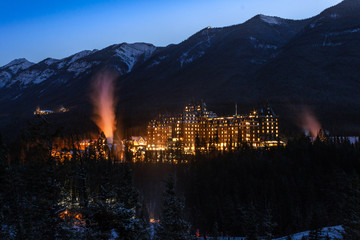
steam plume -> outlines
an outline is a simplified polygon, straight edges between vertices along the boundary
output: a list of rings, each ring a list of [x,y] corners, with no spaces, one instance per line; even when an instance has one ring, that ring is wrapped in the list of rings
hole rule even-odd
[[[302,126],[305,131],[308,131],[312,137],[317,137],[318,134],[321,128],[321,125],[313,113],[309,109],[305,108],[303,108],[302,115]]]
[[[98,127],[103,131],[109,142],[113,142],[113,134],[116,128],[115,111],[116,100],[114,94],[114,86],[115,80],[117,76],[114,74],[107,72],[102,72],[96,76],[93,82],[92,89],[91,99],[93,103],[94,109],[94,120]]]

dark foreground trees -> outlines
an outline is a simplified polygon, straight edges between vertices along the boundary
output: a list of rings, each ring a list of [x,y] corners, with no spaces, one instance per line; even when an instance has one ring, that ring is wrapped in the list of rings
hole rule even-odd
[[[49,161],[44,163],[34,162],[16,166],[8,166],[4,176],[7,180],[1,182],[1,210],[0,214],[1,224],[1,239],[108,239],[115,234],[118,239],[138,239],[144,232],[145,227],[142,221],[136,217],[136,210],[138,206],[136,194],[132,188],[132,183],[126,180],[126,172],[130,170],[124,165],[108,166],[111,171],[101,163],[93,163],[86,166],[85,175],[70,162],[64,163],[54,163]]]
[[[44,162],[31,162],[19,165],[8,165],[2,173],[2,178],[7,180],[1,181],[0,198],[1,204],[0,208],[1,239],[108,239],[112,237],[116,239],[147,239],[146,223],[136,216],[137,209],[141,207],[137,200],[137,193],[132,186],[131,170],[125,165],[108,163],[104,161],[97,161],[80,164],[77,160],[67,161],[63,163],[55,162],[51,160]]]
[[[73,158],[62,161],[55,161],[50,154],[51,139],[40,131],[38,139],[32,132],[29,145],[25,136],[13,148],[0,147],[0,169],[0,239],[146,239],[150,237],[147,230],[148,215],[158,219],[162,211],[161,226],[157,234],[163,239],[186,239],[189,233],[189,226],[184,219],[188,220],[192,227],[190,232],[194,234],[198,228],[201,235],[205,233],[211,236],[247,236],[251,239],[262,238],[269,239],[311,229],[318,229],[325,226],[344,225],[344,237],[350,239],[357,238],[359,224],[359,185],[358,181],[360,170],[360,146],[347,143],[317,142],[313,144],[307,139],[290,142],[286,148],[266,150],[258,150],[247,148],[231,153],[212,152],[208,155],[197,155],[195,160],[189,164],[115,164],[111,161],[96,157],[92,150],[85,153],[73,149]],[[163,190],[156,189],[169,174],[176,172],[176,188],[173,180],[167,182],[165,201],[157,200]],[[179,195],[184,195],[186,201],[179,201]],[[10,150],[10,162],[6,156]],[[133,174],[136,184],[137,192],[133,182]]]
[[[160,181],[171,172],[176,172],[177,180],[177,193],[184,194],[186,219],[190,222],[193,234],[198,228],[201,235],[206,233],[211,236],[247,236],[253,238],[261,237],[269,239],[274,236],[276,237],[329,226],[343,225],[346,221],[346,215],[351,216],[347,210],[354,208],[348,205],[352,200],[345,196],[356,195],[347,193],[349,184],[353,175],[360,176],[360,145],[352,145],[347,142],[321,142],[311,143],[308,138],[301,138],[288,144],[285,148],[266,150],[258,150],[247,148],[231,153],[222,153],[216,152],[209,155],[197,155],[195,161],[187,165],[147,164],[134,164],[135,181],[145,199],[149,199],[156,186],[160,186]],[[153,205],[161,206],[160,200]],[[152,186],[146,185],[150,179]]]
[[[344,212],[345,214],[344,222],[343,226],[344,230],[342,234],[344,240],[356,239],[360,239],[360,180],[359,176],[354,174],[351,178],[348,186],[347,187],[345,196],[346,200],[346,207]]]
[[[175,182],[174,178],[171,174],[166,181],[166,189],[164,193],[163,206],[163,210],[162,215],[160,220],[160,224],[157,228],[156,233],[156,239],[161,240],[177,240],[192,239],[190,232],[190,225],[184,218],[184,207],[183,203],[177,196],[175,192]]]
[[[128,165],[120,164],[115,164],[103,158],[93,158],[74,149],[72,159],[55,160],[49,153],[48,145],[41,141],[27,146],[29,146],[26,153],[25,161],[9,161],[1,155],[0,160],[0,239],[121,239],[125,240],[140,239],[148,239],[146,222],[139,218],[136,213],[142,207],[138,202],[138,194],[132,183],[132,172]],[[0,153],[5,149],[0,145]]]
[[[211,232],[211,227],[216,221],[220,233],[236,236],[263,236],[269,238],[273,235],[280,236],[323,227],[341,225],[348,222],[352,229],[359,229],[359,210],[358,183],[352,183],[351,193],[347,193],[349,184],[354,175],[360,177],[360,145],[352,145],[347,142],[338,143],[334,142],[312,143],[306,139],[301,139],[295,142],[290,142],[286,148],[266,151],[250,149],[230,154],[225,153],[215,158],[208,156],[200,156],[192,165],[178,173],[179,182],[184,182],[184,189],[188,212],[190,216],[191,224],[195,223],[200,232]]]

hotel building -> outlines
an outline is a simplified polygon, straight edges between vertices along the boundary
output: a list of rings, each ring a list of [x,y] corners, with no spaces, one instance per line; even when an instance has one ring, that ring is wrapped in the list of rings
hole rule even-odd
[[[149,122],[147,129],[148,138],[147,146],[147,150],[154,151],[162,151],[174,149],[180,150],[185,154],[195,154],[196,151],[205,152],[209,152],[214,150],[223,151],[230,151],[235,150],[245,144],[255,148],[270,147],[284,145],[279,138],[279,117],[275,114],[270,106],[258,111],[255,110],[248,114],[242,115],[235,114],[234,116],[226,117],[219,117],[214,113],[208,110],[204,102],[199,104],[188,104],[184,109],[183,113],[175,115],[161,115],[156,119]]]

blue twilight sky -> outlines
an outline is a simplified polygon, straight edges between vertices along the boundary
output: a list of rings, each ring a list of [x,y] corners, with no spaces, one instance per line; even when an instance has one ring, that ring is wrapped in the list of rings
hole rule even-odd
[[[310,17],[319,13],[323,10],[342,1],[340,0],[195,0],[135,0],[129,1],[119,0],[7,0],[0,0],[0,67],[16,58],[25,58],[33,62],[38,62],[48,57],[57,58],[62,58],[85,49],[100,49],[116,43],[127,42],[147,42],[159,46],[165,46],[172,43],[179,43],[206,26],[219,27],[241,23],[259,13],[293,19],[301,19]]]

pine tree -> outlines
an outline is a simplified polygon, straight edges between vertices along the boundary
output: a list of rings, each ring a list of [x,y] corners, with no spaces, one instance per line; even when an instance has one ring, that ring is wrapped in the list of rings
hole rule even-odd
[[[166,182],[166,189],[164,194],[163,205],[163,211],[161,219],[160,224],[156,232],[156,239],[163,240],[183,240],[192,239],[189,231],[190,227],[189,223],[183,219],[183,214],[184,206],[182,202],[176,195],[175,190],[175,186],[174,177],[171,175]]]
[[[60,194],[60,186],[57,180],[57,167],[52,158],[45,162],[30,161],[26,164],[17,166],[11,172],[11,181],[12,189],[8,197],[12,201],[8,205],[11,212],[9,220],[9,224],[14,230],[14,236],[18,239],[55,239],[61,235],[62,230],[60,224],[61,221],[58,214],[61,207],[59,203],[61,199]]]
[[[354,175],[352,178],[348,188],[346,198],[346,202],[345,217],[343,226],[344,230],[342,234],[344,240],[356,239],[360,239],[360,180],[358,175]]]
[[[136,211],[140,206],[138,199],[138,192],[134,189],[133,185],[132,174],[132,170],[126,165],[122,165],[123,175],[121,179],[120,178],[121,183],[115,188],[116,198],[116,203],[121,203],[114,206],[116,210],[117,222],[116,227],[117,234],[123,238],[120,239],[137,239],[145,234],[146,234],[144,222],[136,218]]]
[[[138,204],[137,197],[137,193],[133,187],[131,171],[129,167],[125,165],[118,165],[106,160],[102,159],[94,163],[97,169],[93,174],[95,175],[86,176],[92,179],[94,185],[93,190],[89,194],[91,200],[88,207],[83,206],[81,210],[86,217],[88,234],[87,238],[102,239],[109,239],[113,234],[117,235],[117,239],[129,240],[138,239],[145,234],[145,229],[141,221],[136,218],[136,208]]]
[[[7,156],[5,147],[2,142],[1,133],[0,136],[0,239],[13,239],[12,236],[14,236],[14,222],[13,215],[14,215],[11,211],[11,202],[14,199],[9,198],[13,192],[13,190],[11,187],[12,176],[10,167],[7,161],[6,154]]]
[[[259,224],[258,213],[253,203],[251,203],[249,207],[243,212],[244,218],[245,229],[247,237],[250,240],[255,240],[259,238],[258,236],[259,232]]]
[[[212,232],[215,240],[217,240],[219,235],[219,229],[217,221],[215,221],[213,225],[213,227]]]
[[[273,231],[274,233],[274,229],[277,225],[277,223],[273,221],[273,218],[271,209],[267,209],[265,213],[263,220],[264,236],[266,240],[270,240],[274,238]]]

